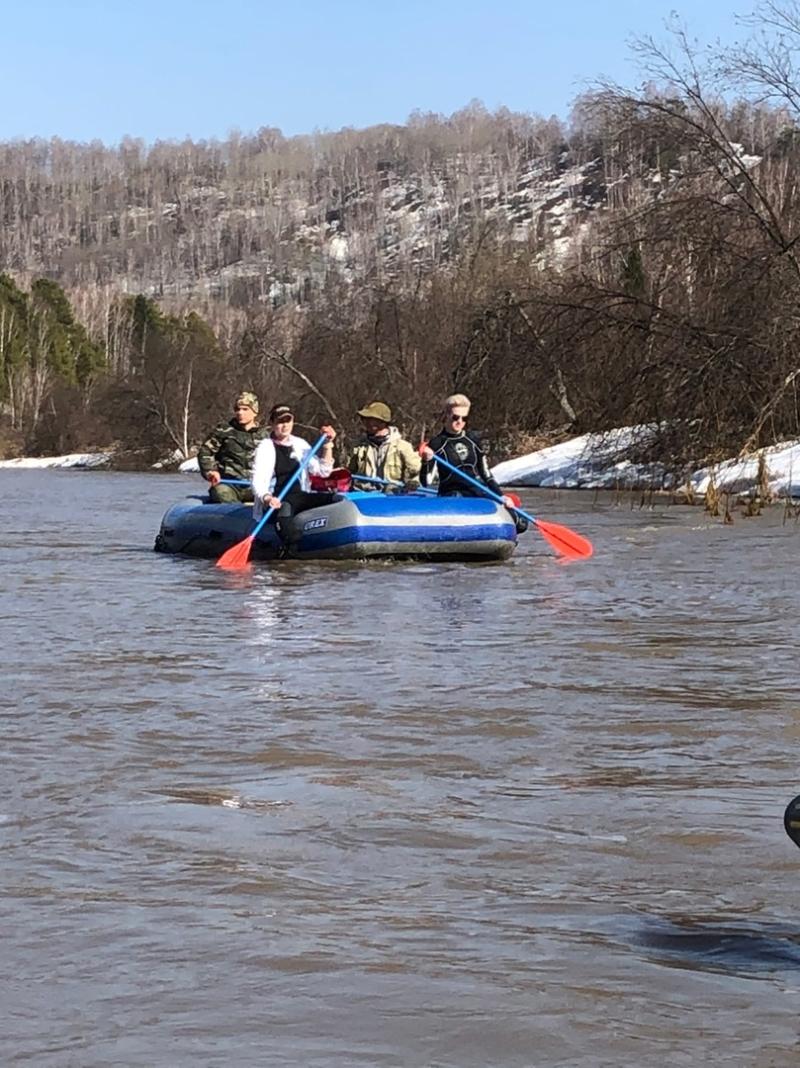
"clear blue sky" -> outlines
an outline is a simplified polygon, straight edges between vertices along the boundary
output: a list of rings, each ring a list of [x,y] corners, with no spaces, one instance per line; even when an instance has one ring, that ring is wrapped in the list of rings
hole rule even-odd
[[[477,97],[488,106],[567,117],[570,102],[593,78],[604,75],[631,85],[641,80],[627,50],[631,35],[663,35],[664,20],[674,9],[703,42],[744,36],[734,16],[751,10],[753,2],[725,0],[548,0],[270,0],[32,0],[3,4],[0,139],[37,136],[114,143],[127,134],[148,140],[224,136],[234,127],[248,134],[261,126],[275,126],[290,134],[404,121],[414,109],[450,113]]]

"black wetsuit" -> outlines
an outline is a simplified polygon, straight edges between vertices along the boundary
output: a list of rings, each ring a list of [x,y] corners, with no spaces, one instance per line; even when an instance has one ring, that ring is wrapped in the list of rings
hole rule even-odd
[[[492,476],[479,434],[469,430],[462,433],[452,433],[443,429],[439,434],[428,442],[429,447],[453,465],[483,484],[499,497],[503,496],[502,489]],[[477,488],[442,465],[438,466],[439,483],[438,495],[443,496],[485,497]],[[423,464],[420,475],[420,484],[426,486],[436,464],[434,459]],[[510,509],[518,534],[528,529],[528,522],[518,513]]]
[[[453,433],[443,430],[428,442],[429,447],[450,463],[474,479],[485,484],[493,493],[502,496],[502,490],[491,474],[479,434],[475,431],[467,430],[462,433]],[[457,474],[440,464],[438,468],[439,484],[438,492],[440,496],[454,496],[475,497],[484,496],[479,490]],[[434,459],[423,464],[420,477],[421,485],[427,486],[437,460]]]

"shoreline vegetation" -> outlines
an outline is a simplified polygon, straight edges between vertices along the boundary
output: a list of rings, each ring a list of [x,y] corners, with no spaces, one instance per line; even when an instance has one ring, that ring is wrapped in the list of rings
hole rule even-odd
[[[304,424],[333,423],[344,451],[358,430],[357,408],[378,397],[390,405],[409,440],[427,439],[438,425],[440,397],[466,392],[505,482],[658,489],[690,499],[742,483],[761,499],[792,493],[794,454],[788,443],[800,441],[800,318],[794,314],[800,289],[800,94],[791,57],[800,47],[800,7],[772,2],[749,22],[753,36],[734,48],[697,46],[676,21],[663,44],[647,38],[634,46],[647,77],[640,91],[603,83],[577,100],[569,122],[472,104],[453,115],[412,114],[407,123],[288,139],[272,128],[219,141],[146,144],[129,138],[116,147],[35,140],[0,143],[0,457],[85,455],[96,442],[114,442],[114,466],[141,470],[172,453],[187,459],[242,388],[290,404]],[[585,443],[566,474],[555,462],[576,440]]]

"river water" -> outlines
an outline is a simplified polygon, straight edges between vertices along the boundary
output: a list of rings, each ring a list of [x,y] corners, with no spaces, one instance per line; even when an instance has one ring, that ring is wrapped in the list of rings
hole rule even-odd
[[[198,485],[185,476],[1,470],[4,525],[1,553],[3,633],[0,916],[2,920],[0,1064],[46,1066],[448,1066],[796,1065],[800,1048],[800,853],[782,831],[782,808],[800,789],[796,585],[800,527],[779,509],[726,527],[697,509],[639,506],[586,494],[524,494],[526,506],[592,537],[597,554],[591,561],[561,566],[533,531],[505,565],[263,563],[244,575],[150,551],[163,510]]]

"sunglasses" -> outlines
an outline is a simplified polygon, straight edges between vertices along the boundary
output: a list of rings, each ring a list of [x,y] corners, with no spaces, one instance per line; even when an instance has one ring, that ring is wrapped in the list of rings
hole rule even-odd
[[[291,415],[285,415],[273,421],[277,424],[281,424],[293,422],[294,417]]]
[[[451,413],[449,415],[449,420],[452,422],[467,422],[467,416],[458,415]]]

